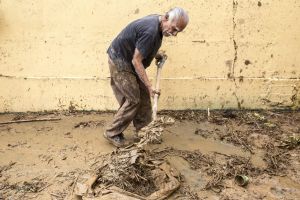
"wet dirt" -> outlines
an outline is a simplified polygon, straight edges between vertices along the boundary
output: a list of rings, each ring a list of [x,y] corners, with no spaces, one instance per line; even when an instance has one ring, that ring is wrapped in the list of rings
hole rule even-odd
[[[181,188],[168,199],[296,199],[300,197],[300,150],[298,140],[300,133],[300,112],[266,111],[211,111],[210,116],[205,111],[162,111],[159,116],[170,116],[176,119],[175,123],[164,130],[161,144],[148,145],[146,149],[156,153],[152,157],[161,157],[180,172]],[[24,119],[35,119],[41,117],[58,117],[62,120],[0,125],[0,199],[64,199],[73,188],[79,174],[90,171],[101,156],[116,150],[101,136],[106,126],[112,121],[113,113],[102,113],[92,112],[90,113],[36,113],[4,114],[0,115],[0,122]],[[245,173],[251,180],[246,187],[239,187],[234,181],[235,173]],[[128,139],[133,140],[133,128],[131,125],[125,133]],[[210,183],[214,187],[207,187]]]

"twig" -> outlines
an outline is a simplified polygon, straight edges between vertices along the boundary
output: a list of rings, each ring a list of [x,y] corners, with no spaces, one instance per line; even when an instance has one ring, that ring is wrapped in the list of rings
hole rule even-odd
[[[50,195],[51,195],[58,198],[63,198],[61,197],[63,196],[59,195],[53,193],[50,193]]]
[[[134,144],[130,146],[129,149],[127,147],[117,150],[120,152],[126,152],[134,150],[139,149],[138,147],[132,148],[130,147],[132,147],[136,144]]]
[[[232,133],[236,138],[240,144],[244,146],[251,154],[255,154],[254,153],[241,139],[233,132]]]
[[[38,192],[40,192],[47,188],[48,187],[52,185],[51,183],[39,189]]]
[[[0,126],[2,124],[9,124],[18,123],[33,122],[48,121],[57,121],[62,119],[60,118],[41,118],[43,119],[38,119],[22,120],[10,121],[4,122],[0,122]]]
[[[26,195],[26,198],[31,199],[37,199],[37,195],[38,196],[41,194],[37,194],[31,197],[27,197]]]
[[[214,151],[213,153],[221,155],[228,157],[233,157],[230,155],[226,154]]]
[[[79,177],[79,173],[74,181],[71,193],[71,197],[73,195],[75,187],[76,187],[76,184]]]
[[[144,181],[148,181],[149,180],[145,178],[138,174],[135,174],[137,177],[143,179]]]

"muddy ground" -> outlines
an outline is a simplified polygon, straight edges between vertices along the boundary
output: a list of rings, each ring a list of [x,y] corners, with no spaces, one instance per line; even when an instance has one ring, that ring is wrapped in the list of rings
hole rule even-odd
[[[165,128],[161,144],[153,144],[146,147],[151,158],[166,160],[169,164],[180,172],[178,179],[181,183],[181,187],[168,199],[300,199],[300,111],[211,111],[209,117],[205,111],[162,111],[159,116],[169,116],[175,118],[175,123]],[[49,118],[58,118],[58,121],[45,121],[4,124],[0,125],[0,199],[64,199],[72,191],[79,176],[91,170],[95,164],[105,154],[116,150],[101,135],[112,119],[114,113],[103,113],[91,112],[87,113],[73,112],[55,113],[30,113],[4,114],[0,115],[0,122]],[[250,179],[249,184],[243,187],[239,186],[234,180],[237,174],[247,175]],[[128,139],[133,140],[133,128],[131,125],[125,133]],[[142,183],[137,192],[151,192]]]

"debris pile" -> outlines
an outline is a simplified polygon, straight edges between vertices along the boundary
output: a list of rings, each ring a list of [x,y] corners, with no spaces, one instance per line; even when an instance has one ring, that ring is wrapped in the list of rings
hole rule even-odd
[[[208,190],[210,189],[219,192],[225,187],[223,181],[226,179],[233,179],[237,175],[241,174],[250,176],[255,177],[263,173],[261,169],[254,167],[250,160],[250,158],[246,159],[247,158],[232,155],[220,154],[216,154],[213,156],[206,155],[197,150],[194,151],[180,150],[172,148],[167,148],[157,151],[153,151],[152,154],[153,157],[162,159],[168,156],[177,156],[181,157],[189,163],[191,169],[196,170],[200,169],[206,172],[209,177],[212,177],[207,183],[204,189]]]
[[[168,117],[164,116],[159,118],[158,119],[153,121],[147,126],[141,129],[138,133],[138,137],[141,138],[137,146],[138,147],[140,148],[149,143],[160,143],[162,142],[161,137],[162,134],[165,126],[171,125],[175,123],[175,121],[172,117]]]
[[[15,198],[16,199],[27,199],[27,196],[34,195],[34,194],[38,195],[38,193],[39,193],[49,186],[49,184],[43,181],[45,180],[39,178],[35,178],[30,181],[26,181],[19,183],[12,184],[5,181],[0,183],[0,191],[2,191],[1,195],[5,196],[3,197],[7,197],[14,196]]]
[[[79,196],[95,197],[117,192],[117,193],[140,199],[164,199],[180,187],[180,182],[178,181],[179,173],[164,161],[153,159],[148,151],[138,148],[134,149],[118,149],[112,153],[104,155],[99,158],[102,162],[93,165],[93,170],[94,174],[89,178],[85,178],[85,180],[79,180],[76,184],[75,194]]]
[[[270,143],[266,145],[266,151],[265,153],[264,160],[267,164],[268,166],[266,170],[270,175],[285,175],[288,164],[289,166],[290,160],[290,153],[286,150],[277,148],[271,143]]]

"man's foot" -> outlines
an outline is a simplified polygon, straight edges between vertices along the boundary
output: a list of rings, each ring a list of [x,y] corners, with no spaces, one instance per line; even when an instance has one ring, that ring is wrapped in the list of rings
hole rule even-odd
[[[133,137],[134,142],[136,143],[140,142],[140,141],[144,136],[145,138],[145,134],[147,131],[147,127],[144,127],[140,129],[135,131]]]
[[[137,132],[135,134],[134,132],[133,139],[134,143],[136,143],[140,142],[141,138],[139,136]]]
[[[103,137],[104,135],[104,139],[105,137],[109,142],[110,143],[115,146],[121,148],[128,146],[129,144],[125,139],[123,133],[120,134],[112,137],[107,136],[106,132],[104,132]]]

